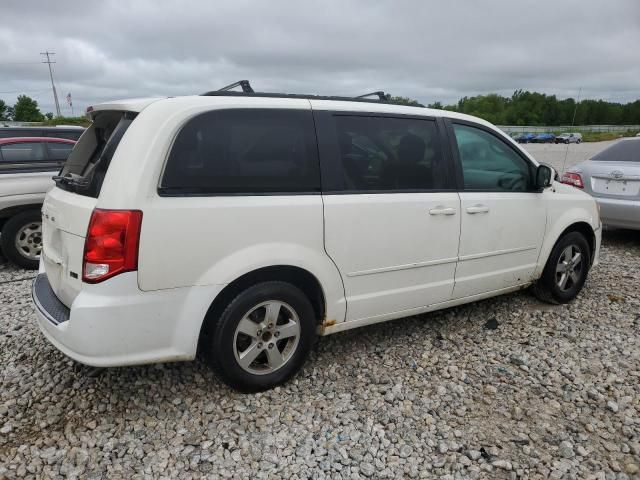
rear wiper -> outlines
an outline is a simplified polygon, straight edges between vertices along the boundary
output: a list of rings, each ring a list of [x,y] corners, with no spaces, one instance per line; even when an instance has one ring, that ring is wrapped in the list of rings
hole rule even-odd
[[[52,177],[56,184],[62,184],[75,187],[85,188],[89,186],[89,181],[83,176],[71,173],[68,173],[63,176],[57,175]]]

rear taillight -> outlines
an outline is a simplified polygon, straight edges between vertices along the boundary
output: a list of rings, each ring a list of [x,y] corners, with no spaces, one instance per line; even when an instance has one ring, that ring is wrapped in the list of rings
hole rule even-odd
[[[561,183],[568,184],[578,188],[584,188],[584,186],[581,175],[577,173],[569,172],[565,172],[562,177]]]
[[[89,283],[97,283],[121,273],[137,270],[139,237],[141,228],[142,212],[137,210],[111,210],[95,209],[92,213],[85,242],[83,261],[83,281]]]

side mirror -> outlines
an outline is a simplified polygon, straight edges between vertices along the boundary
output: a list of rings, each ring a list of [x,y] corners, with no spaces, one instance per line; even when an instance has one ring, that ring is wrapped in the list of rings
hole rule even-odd
[[[548,187],[552,185],[553,181],[557,176],[555,171],[552,167],[542,164],[537,167],[535,180],[536,188],[541,191]]]

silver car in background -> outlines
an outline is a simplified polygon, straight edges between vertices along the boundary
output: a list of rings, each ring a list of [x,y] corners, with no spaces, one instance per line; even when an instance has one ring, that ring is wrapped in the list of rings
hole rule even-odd
[[[569,184],[581,189],[595,197],[600,208],[602,221],[605,226],[640,230],[640,137],[632,137],[619,140],[612,145],[596,154],[592,158],[569,169],[562,175],[562,182]]]

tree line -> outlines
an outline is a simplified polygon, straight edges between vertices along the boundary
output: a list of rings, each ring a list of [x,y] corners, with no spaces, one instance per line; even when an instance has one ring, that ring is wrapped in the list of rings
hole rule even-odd
[[[640,99],[625,104],[591,99],[581,100],[576,107],[576,100],[572,98],[560,100],[554,95],[548,95],[542,93],[516,90],[511,97],[506,97],[496,94],[481,95],[469,97],[465,96],[454,105],[447,105],[437,102],[427,105],[428,108],[443,109],[477,116],[497,125],[547,126],[568,125],[572,124],[579,125],[640,125]],[[405,97],[390,97],[391,102],[405,105],[424,106],[415,100]]]
[[[572,98],[560,100],[556,96],[535,92],[516,90],[510,98],[496,94],[492,94],[464,97],[455,104],[447,105],[437,102],[427,105],[430,108],[449,110],[477,116],[497,125],[509,125],[552,126],[573,124],[578,125],[640,125],[640,99],[625,104],[600,100],[581,100],[576,109],[576,100]],[[26,95],[19,95],[13,107],[0,100],[0,120],[9,120],[29,122],[39,122],[53,119],[53,113],[42,114],[36,101]],[[398,104],[425,107],[420,102],[407,97],[389,96],[388,101]],[[575,122],[573,118],[575,112]]]

